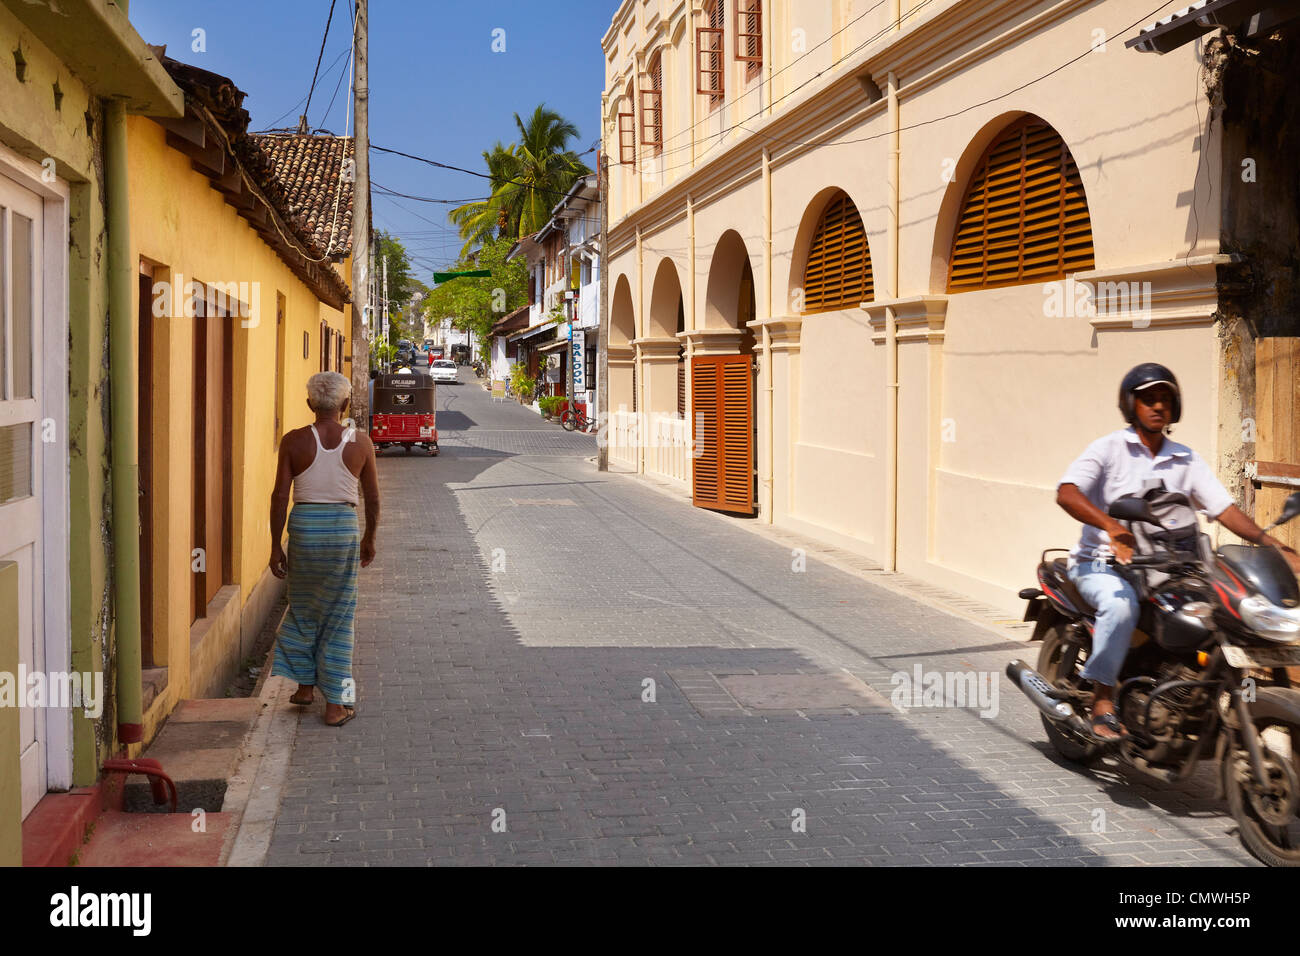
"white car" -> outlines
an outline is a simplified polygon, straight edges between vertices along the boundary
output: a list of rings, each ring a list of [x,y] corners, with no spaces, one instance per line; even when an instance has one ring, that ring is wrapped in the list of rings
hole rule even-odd
[[[429,369],[435,383],[459,383],[457,365],[451,360],[440,359],[435,361]]]

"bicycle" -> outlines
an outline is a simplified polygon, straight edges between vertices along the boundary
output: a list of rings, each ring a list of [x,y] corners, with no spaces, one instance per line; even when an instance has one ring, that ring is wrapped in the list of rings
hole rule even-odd
[[[571,405],[561,414],[560,422],[563,428],[568,431],[581,430],[585,432],[590,430],[597,423],[589,418],[579,409]]]

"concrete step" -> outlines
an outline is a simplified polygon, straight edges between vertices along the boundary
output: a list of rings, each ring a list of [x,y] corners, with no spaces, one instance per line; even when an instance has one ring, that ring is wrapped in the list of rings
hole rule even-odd
[[[245,738],[265,705],[261,698],[193,699],[181,701],[143,756],[158,760],[178,789],[178,812],[189,814],[197,808],[212,813],[221,811],[229,779],[237,765]],[[171,812],[168,804],[154,805],[148,777],[132,774],[127,779],[122,808],[128,812]]]
[[[80,867],[219,866],[224,841],[230,833],[233,815],[224,813],[205,813],[201,818],[189,813],[161,815],[128,814],[109,810],[97,819],[87,843],[77,853],[75,859]]]

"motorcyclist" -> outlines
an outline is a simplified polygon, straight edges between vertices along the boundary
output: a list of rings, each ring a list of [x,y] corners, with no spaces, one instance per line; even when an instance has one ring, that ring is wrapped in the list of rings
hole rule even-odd
[[[1123,495],[1139,494],[1160,480],[1167,491],[1184,493],[1199,510],[1244,540],[1281,549],[1293,570],[1300,574],[1300,556],[1270,536],[1238,508],[1208,465],[1193,450],[1166,437],[1166,430],[1181,419],[1181,395],[1175,375],[1165,366],[1149,362],[1136,366],[1125,375],[1119,388],[1119,408],[1129,427],[1096,439],[1069,468],[1058,483],[1057,504],[1085,526],[1079,542],[1069,555],[1068,576],[1082,596],[1097,609],[1092,649],[1081,676],[1093,683],[1092,734],[1101,740],[1116,741],[1126,734],[1114,712],[1113,691],[1138,620],[1138,598],[1131,584],[1106,561],[1112,555],[1121,565],[1130,563],[1135,543],[1134,535],[1106,512],[1112,502]]]

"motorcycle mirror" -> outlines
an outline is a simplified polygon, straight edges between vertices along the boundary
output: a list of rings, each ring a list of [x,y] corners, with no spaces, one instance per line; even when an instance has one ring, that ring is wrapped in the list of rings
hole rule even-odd
[[[1160,524],[1159,520],[1153,513],[1148,502],[1140,497],[1126,496],[1113,501],[1108,509],[1108,514],[1116,519],[1132,521],[1140,521],[1156,525]]]

